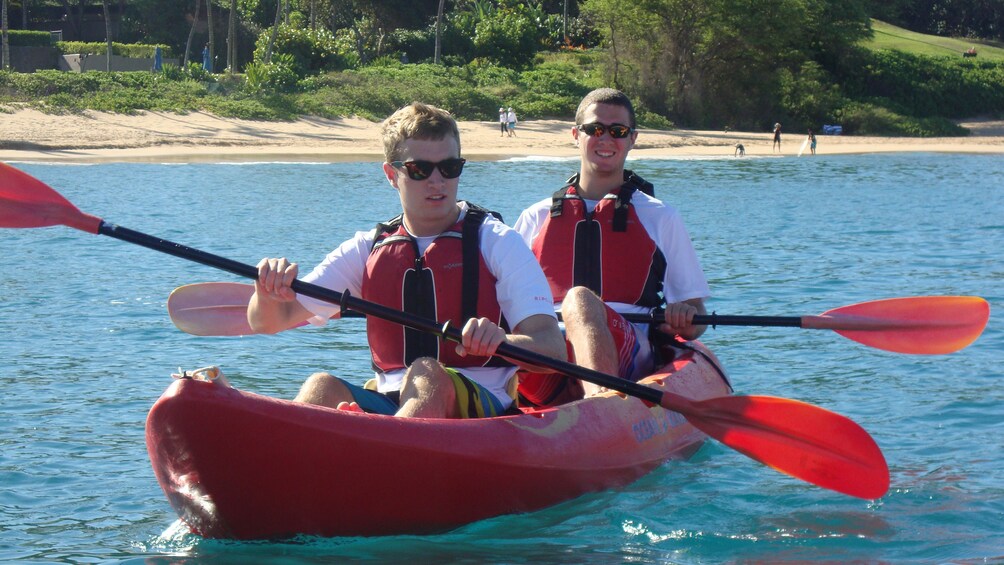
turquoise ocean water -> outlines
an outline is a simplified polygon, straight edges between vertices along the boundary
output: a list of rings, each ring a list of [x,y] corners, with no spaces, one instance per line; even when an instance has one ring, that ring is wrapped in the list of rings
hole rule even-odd
[[[717,443],[708,443],[689,461],[670,462],[627,488],[589,495],[541,512],[486,520],[443,535],[240,543],[199,539],[180,527],[152,473],[144,444],[144,416],[177,369],[219,364],[238,388],[290,398],[306,375],[319,368],[363,379],[369,363],[360,321],[252,338],[197,338],[174,329],[165,310],[166,297],[176,285],[237,278],[107,237],[97,237],[64,227],[0,231],[0,388],[0,561],[83,563],[321,563],[360,558],[376,562],[639,563],[815,562],[940,563],[1004,563],[1004,324],[1004,156],[903,154],[891,155],[632,161],[629,166],[655,183],[658,196],[681,208],[715,294],[708,306],[720,314],[803,315],[870,299],[946,294],[981,295],[993,304],[989,327],[972,347],[948,356],[907,356],[870,349],[829,332],[763,328],[718,328],[705,334],[741,393],[775,395],[807,401],[848,415],[874,435],[890,464],[892,488],[880,501],[855,500],[782,476]],[[117,224],[248,263],[281,254],[311,267],[340,241],[389,217],[399,204],[375,163],[145,164],[53,165],[16,165],[52,186],[83,210]],[[473,161],[463,175],[460,195],[502,212],[511,223],[523,207],[550,194],[578,166],[574,160]]]

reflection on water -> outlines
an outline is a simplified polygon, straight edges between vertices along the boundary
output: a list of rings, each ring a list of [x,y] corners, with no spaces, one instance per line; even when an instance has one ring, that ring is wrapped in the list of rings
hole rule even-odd
[[[784,477],[717,443],[708,443],[688,462],[670,462],[623,490],[593,494],[535,514],[494,518],[439,536],[245,543],[200,540],[179,526],[151,471],[142,436],[146,412],[177,369],[219,364],[238,388],[289,399],[307,374],[321,369],[362,380],[370,368],[360,319],[271,336],[202,339],[177,332],[165,312],[166,296],[179,285],[234,277],[118,241],[60,227],[0,232],[7,267],[0,271],[0,349],[4,392],[0,397],[0,560],[79,562],[329,562],[336,559],[386,561],[606,563],[619,561],[703,563],[748,560],[943,562],[998,557],[1004,544],[1004,449],[997,439],[1004,431],[1001,357],[1004,341],[996,313],[1004,304],[1004,219],[1004,157],[914,154],[771,159],[637,160],[629,165],[656,185],[657,195],[680,208],[712,285],[710,308],[721,314],[804,315],[870,299],[941,294],[982,295],[995,311],[983,336],[970,348],[949,356],[899,356],[858,345],[831,332],[776,328],[716,328],[704,336],[731,374],[738,392],[798,398],[846,414],[872,433],[889,460],[893,489],[879,502],[843,497]],[[21,165],[82,209],[120,225],[251,264],[264,256],[286,256],[309,268],[342,240],[396,214],[398,199],[373,163],[210,165],[113,164],[82,166]],[[551,194],[575,168],[575,161],[472,162],[464,172],[460,196],[497,210],[512,223],[522,208]]]

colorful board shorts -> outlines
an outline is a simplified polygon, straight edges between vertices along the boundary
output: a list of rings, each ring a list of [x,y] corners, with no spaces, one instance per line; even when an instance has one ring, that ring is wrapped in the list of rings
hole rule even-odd
[[[444,368],[453,382],[456,392],[459,411],[461,418],[480,418],[504,415],[508,412],[497,397],[487,389],[452,368]],[[380,393],[375,390],[375,381],[370,381],[363,387],[342,381],[352,394],[354,400],[365,412],[386,415],[394,415],[400,407],[400,392]]]
[[[607,326],[613,338],[618,355],[618,376],[634,382],[648,375],[652,370],[654,363],[654,355],[646,331],[646,326],[637,326],[625,320],[621,314],[606,305],[607,319]],[[518,397],[521,406],[539,407],[554,406],[582,398],[583,390],[578,380],[556,373],[531,373],[519,371]],[[566,342],[569,362],[574,362],[574,356],[570,343]]]

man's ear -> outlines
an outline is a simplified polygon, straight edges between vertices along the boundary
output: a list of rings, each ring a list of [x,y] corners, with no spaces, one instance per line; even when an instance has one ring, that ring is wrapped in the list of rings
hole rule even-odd
[[[388,181],[393,188],[398,189],[397,180],[397,170],[389,163],[385,162],[383,165],[383,170]]]

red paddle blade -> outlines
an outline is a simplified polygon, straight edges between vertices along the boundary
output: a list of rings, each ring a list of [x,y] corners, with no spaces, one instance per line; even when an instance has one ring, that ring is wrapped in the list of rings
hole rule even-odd
[[[975,341],[981,334],[989,320],[990,306],[986,300],[975,296],[933,296],[898,298],[866,302],[842,307],[825,312],[822,316],[838,320],[843,327],[834,329],[837,333],[860,343],[883,350],[912,354],[945,354],[961,350]]]
[[[31,228],[58,225],[64,225],[97,234],[102,219],[83,213],[61,195],[45,184],[29,175],[4,163],[0,163],[0,228]]]
[[[682,412],[694,426],[726,445],[781,472],[827,489],[866,499],[877,499],[887,492],[890,480],[887,463],[881,451],[871,436],[860,426],[847,417],[804,402],[769,396],[731,396],[692,402]],[[662,403],[668,408],[679,411],[676,405],[678,398]]]

